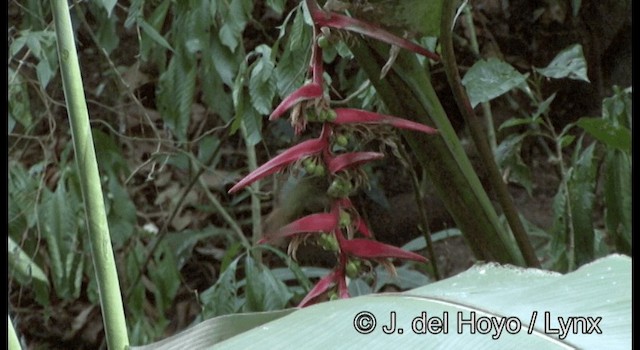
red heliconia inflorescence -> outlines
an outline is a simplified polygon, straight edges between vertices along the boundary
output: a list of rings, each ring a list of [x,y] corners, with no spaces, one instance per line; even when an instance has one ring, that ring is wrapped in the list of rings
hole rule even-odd
[[[294,167],[307,159],[311,159],[329,172],[322,174],[328,176],[332,185],[326,192],[333,200],[330,211],[312,214],[298,219],[272,232],[268,232],[259,243],[266,243],[277,238],[299,238],[311,235],[321,235],[335,244],[332,248],[338,256],[338,265],[326,276],[321,278],[301,302],[300,306],[310,305],[321,295],[335,287],[339,298],[349,297],[347,282],[347,266],[352,259],[384,261],[391,258],[398,258],[426,262],[424,257],[397,247],[375,241],[370,230],[348,198],[353,189],[347,177],[342,176],[366,163],[382,158],[384,154],[377,152],[348,152],[336,154],[332,142],[336,129],[344,125],[387,125],[397,128],[432,134],[438,132],[431,127],[405,119],[358,109],[344,108],[330,109],[330,103],[324,93],[322,50],[316,42],[323,27],[350,31],[407,49],[435,60],[440,59],[437,55],[410,41],[396,36],[374,25],[340,14],[322,9],[314,0],[305,0],[314,23],[314,36],[310,69],[312,80],[284,98],[269,116],[270,121],[277,119],[293,108],[291,121],[297,133],[302,132],[311,118],[322,123],[322,132],[318,138],[308,140],[291,147],[262,165],[239,181],[228,193],[236,192],[265,177],[284,170],[289,167]]]

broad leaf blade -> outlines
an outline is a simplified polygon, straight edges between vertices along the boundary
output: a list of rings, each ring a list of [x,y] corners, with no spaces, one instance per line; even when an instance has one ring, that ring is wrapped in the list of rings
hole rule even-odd
[[[526,76],[515,70],[512,66],[505,62],[494,58],[490,58],[487,60],[480,60],[473,65],[465,75],[462,81],[467,90],[472,108],[480,103],[489,101],[515,88],[526,81]]]
[[[295,309],[287,309],[275,311],[228,315],[218,317],[204,321],[174,336],[158,342],[144,346],[135,346],[129,348],[132,350],[159,350],[208,349],[220,342],[241,333],[292,313]]]
[[[587,66],[586,61],[584,58],[582,47],[580,44],[576,44],[565,49],[558,54],[546,68],[536,68],[536,71],[545,76],[551,78],[567,78],[577,80],[581,80],[586,82],[590,82],[587,75]]]
[[[218,344],[217,349],[256,348],[256,339],[260,339],[259,348],[293,349],[302,347],[306,349],[349,348],[383,349],[390,348],[465,348],[484,349],[507,348],[527,349],[602,348],[631,348],[631,258],[615,254],[587,265],[574,272],[565,275],[534,269],[523,269],[492,264],[478,265],[457,276],[404,293],[367,296],[325,303],[306,308]],[[458,318],[469,320],[473,311],[477,320],[481,317],[509,317],[518,319],[522,327],[516,334],[510,334],[504,330],[496,340],[492,336],[496,332],[485,334],[471,334],[469,325],[459,327]],[[549,311],[547,333],[559,328],[558,317],[580,316],[595,319],[602,317],[598,324],[601,334],[568,334],[564,340],[553,334],[545,334],[545,313]],[[415,334],[412,330],[412,323],[419,328],[414,319],[427,311],[427,316],[444,318],[444,312],[448,313],[448,332],[439,334]],[[371,334],[359,334],[354,328],[355,316],[364,310],[376,317],[377,321]],[[383,332],[383,327],[390,325],[392,310],[396,318],[396,333],[390,335]],[[536,319],[529,335],[527,331],[535,311]],[[397,333],[403,327],[403,335]],[[363,328],[369,323],[361,322]]]
[[[631,148],[631,131],[627,128],[609,119],[595,118],[581,118],[576,124],[583,129],[599,141],[607,145],[607,146],[619,149],[623,151],[629,152]]]

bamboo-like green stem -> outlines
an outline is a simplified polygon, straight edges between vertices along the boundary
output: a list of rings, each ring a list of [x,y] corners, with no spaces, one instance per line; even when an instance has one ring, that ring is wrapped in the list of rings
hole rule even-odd
[[[98,283],[100,300],[107,344],[110,349],[125,349],[129,344],[126,321],[108,225],[95,150],[89,120],[88,111],[84,94],[82,81],[67,1],[57,0],[51,3],[56,32],[61,73],[71,129],[74,144],[74,148],[87,219],[92,258]]]
[[[21,346],[18,337],[16,333],[11,319],[9,315],[8,318],[8,349],[11,350],[21,350]]]
[[[441,23],[441,33],[442,59],[448,81],[459,109],[466,122],[477,150],[489,174],[489,180],[494,190],[520,250],[528,266],[533,267],[540,267],[539,262],[515,207],[495,161],[492,152],[479,124],[462,85],[454,54],[452,38],[452,24],[454,13],[454,0],[444,0]]]

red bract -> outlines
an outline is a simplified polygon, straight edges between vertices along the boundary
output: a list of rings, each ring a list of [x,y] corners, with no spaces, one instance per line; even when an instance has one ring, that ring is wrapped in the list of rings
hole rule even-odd
[[[351,167],[357,166],[370,161],[380,159],[384,157],[384,154],[377,152],[353,152],[339,155],[332,158],[328,162],[328,168],[331,174],[334,174],[346,168]]]
[[[338,235],[339,239],[340,248],[345,254],[356,257],[367,259],[392,258],[398,258],[412,260],[422,262],[427,262],[427,259],[422,256],[412,252],[404,250],[400,248],[368,239],[341,239]]]
[[[288,110],[297,104],[303,101],[313,99],[321,98],[323,93],[322,86],[314,82],[312,82],[301,87],[283,99],[283,100],[271,114],[268,120],[275,120],[277,119]]]
[[[315,25],[322,27],[323,26],[350,31],[370,37],[386,43],[401,47],[434,60],[440,60],[440,56],[406,39],[397,36],[379,27],[363,21],[332,12],[326,11],[320,8],[315,1],[307,1],[308,6]]]
[[[295,234],[317,232],[330,232],[334,230],[338,223],[338,219],[334,213],[319,213],[306,216],[280,228],[275,233],[269,234],[258,243],[263,243],[271,239],[288,237]]]
[[[320,153],[328,147],[328,136],[330,132],[330,127],[324,127],[322,133],[319,138],[305,141],[286,150],[262,165],[241,180],[228,191],[229,193],[233,193],[245,187],[262,178],[277,172],[283,169],[287,166],[307,156],[308,156]]]
[[[347,108],[337,108],[335,111],[337,117],[332,123],[339,124],[387,124],[400,129],[405,129],[418,131],[430,134],[437,133],[437,130],[428,126],[416,122],[392,116],[380,114],[364,110]]]
[[[336,283],[338,279],[337,276],[337,271],[333,271],[318,281],[316,284],[299,304],[299,307],[304,307],[309,305],[312,300],[328,290],[332,285]]]

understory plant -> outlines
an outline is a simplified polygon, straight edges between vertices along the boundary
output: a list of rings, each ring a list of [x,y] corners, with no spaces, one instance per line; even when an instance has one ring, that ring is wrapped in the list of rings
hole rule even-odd
[[[423,256],[375,240],[370,229],[349,198],[360,188],[368,184],[366,173],[362,168],[364,164],[384,157],[384,153],[360,150],[358,146],[377,139],[394,147],[394,141],[386,128],[391,127],[432,134],[437,133],[435,129],[425,125],[397,117],[359,109],[343,108],[331,108],[330,96],[325,91],[322,49],[329,40],[330,28],[351,31],[410,50],[432,59],[439,59],[437,55],[405,39],[396,36],[374,25],[321,8],[315,1],[307,0],[306,5],[313,21],[313,35],[310,68],[310,81],[286,96],[270,115],[269,120],[276,120],[289,110],[291,123],[297,135],[303,133],[309,124],[320,123],[321,131],[318,137],[300,143],[284,151],[250,173],[228,191],[232,194],[264,177],[288,168],[295,172],[305,172],[305,176],[326,177],[329,185],[325,191],[331,202],[326,212],[316,213],[299,218],[273,232],[268,232],[260,242],[264,243],[281,238],[292,238],[288,251],[295,256],[297,247],[310,235],[314,235],[318,243],[325,249],[336,253],[338,264],[329,274],[321,278],[301,302],[300,306],[308,305],[321,295],[336,286],[339,298],[349,297],[346,277],[354,278],[367,260],[376,260],[393,272],[394,268],[388,258],[398,258],[426,262]]]

